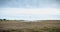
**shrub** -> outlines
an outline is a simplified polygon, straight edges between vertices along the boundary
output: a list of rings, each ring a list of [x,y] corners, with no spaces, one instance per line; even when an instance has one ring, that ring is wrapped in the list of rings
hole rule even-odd
[[[2,19],[5,21],[6,21],[6,19]]]
[[[3,20],[1,19],[0,19],[1,22]]]

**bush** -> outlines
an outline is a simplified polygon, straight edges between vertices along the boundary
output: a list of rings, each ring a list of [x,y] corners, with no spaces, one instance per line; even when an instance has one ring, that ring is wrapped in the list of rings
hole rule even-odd
[[[0,19],[1,22],[3,20],[1,19]]]
[[[5,21],[6,21],[6,19],[2,19]]]

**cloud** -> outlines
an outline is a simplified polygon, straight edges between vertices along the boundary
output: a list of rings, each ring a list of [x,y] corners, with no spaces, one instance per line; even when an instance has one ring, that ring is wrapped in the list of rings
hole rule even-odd
[[[60,19],[59,17],[60,13],[60,2],[59,4],[60,1],[58,0],[0,0],[0,18],[15,19],[16,18],[17,19],[32,19],[30,20],[39,19]],[[19,18],[19,17],[20,17],[21,18]]]
[[[60,1],[56,0],[0,0],[0,8],[3,7],[4,8],[8,7],[13,8],[41,8],[50,7],[55,8],[59,8],[60,4],[59,6],[60,2],[59,4]]]
[[[4,8],[0,10],[0,18],[13,19],[17,19],[30,20],[40,20],[38,19],[43,20],[50,20],[48,19],[52,20],[56,19],[54,20],[59,19],[60,19],[59,15],[60,17],[60,9],[52,8],[41,8],[37,9],[39,8],[35,9],[31,9],[21,8]]]
[[[47,8],[34,9],[29,9],[17,8],[5,8],[5,10],[4,11],[0,11],[2,14],[11,15],[21,15],[21,14],[25,15],[23,14],[28,15],[32,15],[30,14],[34,15],[32,14],[44,15],[59,15],[59,11],[60,13],[59,9]]]

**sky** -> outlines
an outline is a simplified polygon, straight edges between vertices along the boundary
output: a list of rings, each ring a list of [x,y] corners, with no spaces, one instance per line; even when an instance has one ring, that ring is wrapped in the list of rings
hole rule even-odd
[[[15,20],[60,20],[60,0],[0,0],[0,19],[4,19]]]

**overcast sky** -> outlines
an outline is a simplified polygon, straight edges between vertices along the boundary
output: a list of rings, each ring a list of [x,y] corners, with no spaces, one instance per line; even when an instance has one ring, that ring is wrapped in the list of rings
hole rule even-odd
[[[0,0],[0,18],[2,19],[6,18],[4,19],[10,19],[11,20],[15,19],[20,20],[60,20],[60,0]]]

